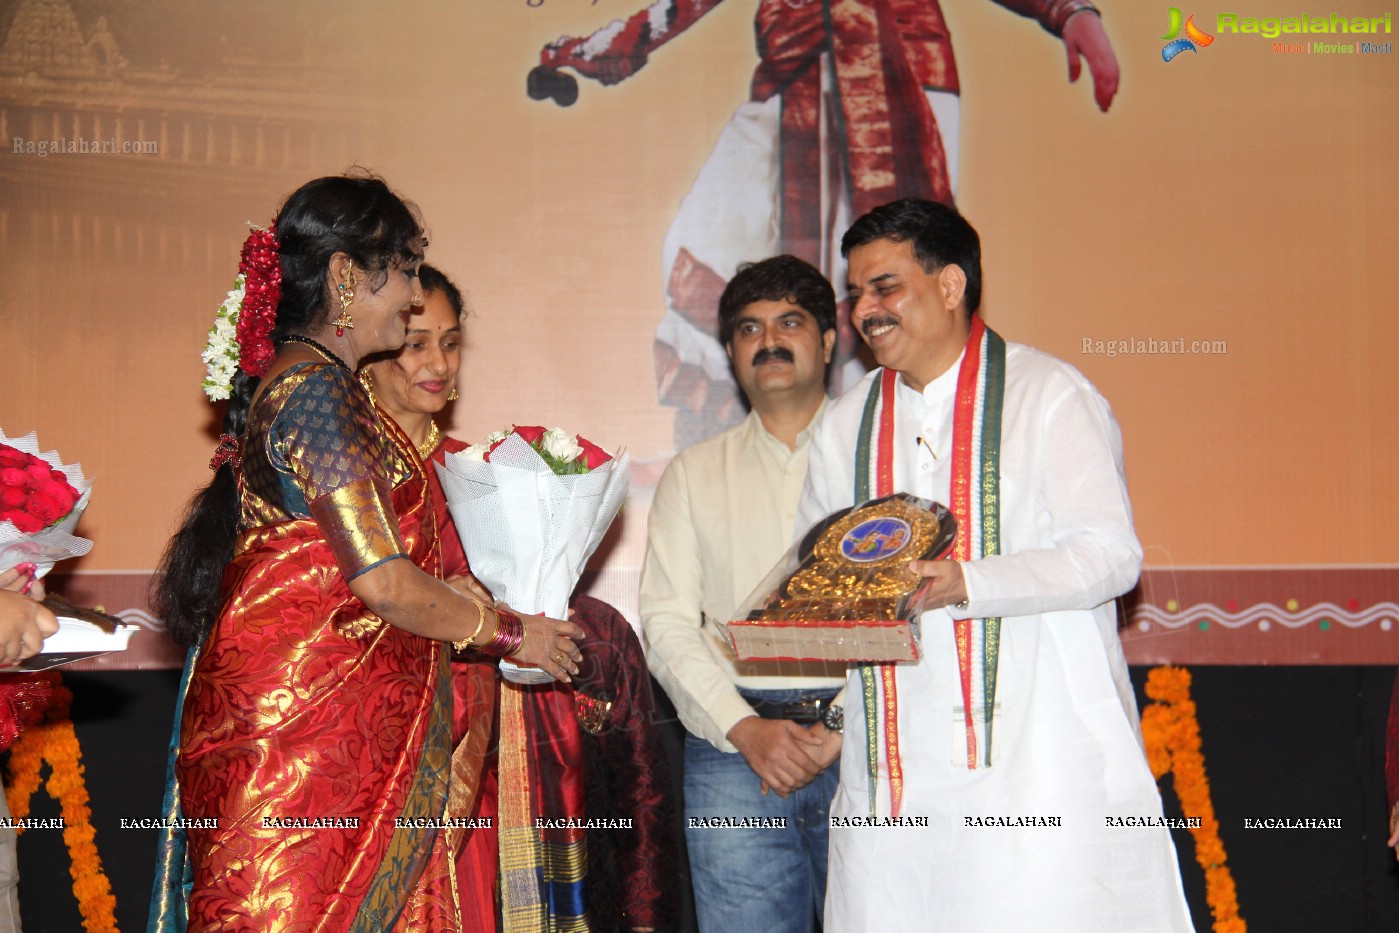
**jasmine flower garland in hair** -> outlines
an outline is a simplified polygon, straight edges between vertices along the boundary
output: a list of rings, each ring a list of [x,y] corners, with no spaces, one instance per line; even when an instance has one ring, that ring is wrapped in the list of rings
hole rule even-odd
[[[211,401],[228,400],[231,395],[233,377],[240,366],[249,375],[261,378],[270,367],[275,351],[270,335],[275,326],[277,308],[281,295],[280,249],[273,226],[266,229],[253,226],[241,249],[239,271],[232,289],[219,309],[205,349],[201,355],[209,373],[201,386]]]
[[[234,286],[218,310],[214,324],[209,331],[209,340],[201,356],[206,365],[208,374],[201,386],[211,401],[227,400],[231,393],[231,383],[239,361],[237,338],[237,319],[244,300],[246,278],[241,272],[234,281]]]

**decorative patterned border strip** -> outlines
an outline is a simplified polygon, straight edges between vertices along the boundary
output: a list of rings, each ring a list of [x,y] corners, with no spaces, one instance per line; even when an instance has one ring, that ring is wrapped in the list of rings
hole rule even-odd
[[[1330,566],[1263,568],[1173,568],[1145,570],[1138,587],[1124,598],[1122,641],[1130,664],[1387,664],[1399,656],[1399,566]]]
[[[1204,629],[1215,623],[1234,630],[1256,624],[1260,632],[1268,632],[1275,622],[1287,628],[1296,629],[1315,624],[1320,631],[1325,631],[1334,623],[1353,628],[1360,628],[1375,623],[1383,631],[1390,632],[1399,616],[1399,603],[1389,602],[1376,605],[1363,612],[1351,612],[1333,603],[1321,603],[1302,610],[1288,610],[1270,603],[1259,604],[1241,612],[1230,612],[1211,603],[1199,604],[1175,611],[1176,607],[1173,599],[1164,610],[1154,606],[1139,606],[1132,615],[1132,622],[1140,631],[1147,632],[1154,626],[1169,629],[1180,629],[1193,623]]]

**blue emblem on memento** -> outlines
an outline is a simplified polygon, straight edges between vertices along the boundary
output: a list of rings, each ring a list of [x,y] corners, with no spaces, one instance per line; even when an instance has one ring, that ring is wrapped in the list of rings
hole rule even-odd
[[[861,563],[873,562],[898,554],[912,539],[912,530],[909,524],[901,519],[887,516],[870,519],[857,525],[842,538],[840,545],[842,555],[850,561]]]

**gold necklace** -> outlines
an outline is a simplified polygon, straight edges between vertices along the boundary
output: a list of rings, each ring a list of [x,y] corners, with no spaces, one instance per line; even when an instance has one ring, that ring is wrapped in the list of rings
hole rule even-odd
[[[425,463],[430,459],[432,454],[440,442],[441,438],[441,432],[439,426],[433,419],[430,423],[430,428],[427,436],[423,443],[417,445],[416,449],[420,456],[420,459]]]

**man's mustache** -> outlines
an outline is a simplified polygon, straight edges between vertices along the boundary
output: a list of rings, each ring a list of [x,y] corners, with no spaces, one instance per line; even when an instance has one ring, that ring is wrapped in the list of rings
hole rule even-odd
[[[872,329],[888,325],[891,326],[897,326],[898,320],[890,317],[883,317],[881,318],[872,318],[868,319],[861,324],[861,331],[866,338],[870,338]]]
[[[795,362],[793,354],[788,348],[780,346],[761,348],[754,356],[751,364],[755,367],[774,360],[779,360],[791,363]]]

